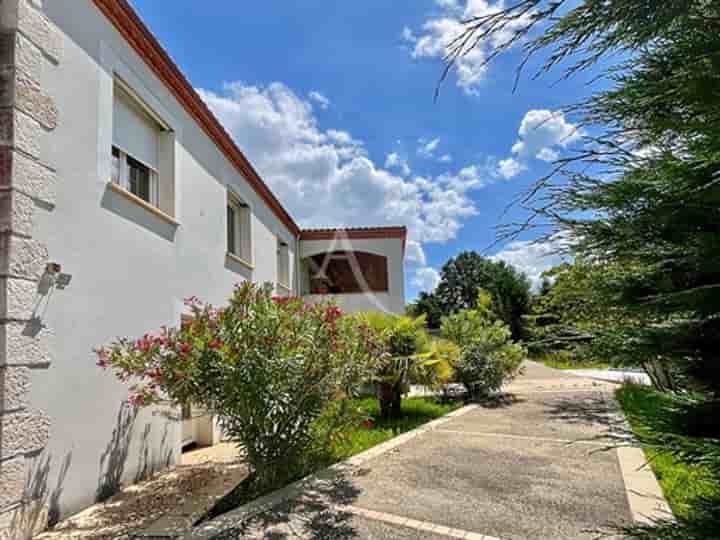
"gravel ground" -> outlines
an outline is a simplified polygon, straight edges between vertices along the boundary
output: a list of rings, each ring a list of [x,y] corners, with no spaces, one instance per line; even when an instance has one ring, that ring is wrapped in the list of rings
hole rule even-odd
[[[143,529],[175,509],[185,504],[196,494],[202,493],[204,488],[229,472],[230,468],[238,468],[238,459],[229,459],[229,447],[221,448],[214,447],[189,453],[184,456],[185,464],[155,476],[144,482],[128,486],[106,501],[95,505],[55,525],[53,529],[35,537],[36,540],[129,540],[134,533]]]

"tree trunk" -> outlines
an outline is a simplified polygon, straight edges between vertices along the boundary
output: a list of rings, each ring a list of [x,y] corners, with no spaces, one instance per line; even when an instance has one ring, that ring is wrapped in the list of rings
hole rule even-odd
[[[401,414],[402,385],[399,383],[395,384],[387,383],[380,383],[378,387],[378,397],[380,408],[380,415],[382,419],[390,419],[399,418]]]

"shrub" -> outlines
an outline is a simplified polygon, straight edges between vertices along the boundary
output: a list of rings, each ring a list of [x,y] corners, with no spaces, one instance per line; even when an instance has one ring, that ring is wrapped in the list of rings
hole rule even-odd
[[[441,333],[444,338],[453,342],[459,346],[463,346],[471,342],[474,337],[485,327],[493,323],[496,319],[492,309],[492,298],[488,293],[479,288],[477,298],[477,307],[474,309],[466,309],[449,316],[442,318],[441,327]]]
[[[504,383],[516,376],[526,355],[524,348],[518,344],[512,343],[510,330],[499,321],[476,330],[473,338],[462,347],[460,357],[454,367],[457,379],[464,385],[471,396],[475,398],[482,398],[500,389]]]
[[[363,314],[359,317],[377,334],[382,336],[387,354],[377,363],[374,381],[377,385],[377,392],[382,418],[396,418],[400,416],[402,394],[406,392],[409,384],[432,373],[428,368],[430,363],[435,361],[430,356],[430,339],[425,329],[425,316],[414,318],[374,312]]]
[[[147,335],[138,340],[121,339],[98,351],[99,366],[112,368],[121,381],[133,381],[130,402],[141,407],[167,398],[179,404],[191,402],[218,416],[225,434],[245,450],[250,468],[260,486],[269,487],[281,484],[291,477],[312,449],[314,435],[322,431],[327,438],[342,428],[336,419],[348,417],[346,413],[331,415],[330,405],[352,396],[373,369],[373,361],[380,356],[378,344],[372,331],[358,319],[345,316],[333,305],[307,305],[299,298],[273,298],[270,284],[262,287],[246,283],[236,288],[226,308],[218,309],[192,298],[185,301],[193,315],[193,320],[179,329],[163,328],[158,335]]]

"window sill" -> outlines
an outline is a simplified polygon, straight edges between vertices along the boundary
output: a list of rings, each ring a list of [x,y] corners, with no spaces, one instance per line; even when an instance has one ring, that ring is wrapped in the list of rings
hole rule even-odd
[[[160,219],[168,223],[177,227],[181,224],[171,216],[137,196],[115,183],[111,181],[107,183],[107,187],[125,198],[143,208]]]
[[[255,268],[253,264],[238,256],[230,252],[226,252],[226,256],[231,260],[244,266],[248,269],[253,270]]]

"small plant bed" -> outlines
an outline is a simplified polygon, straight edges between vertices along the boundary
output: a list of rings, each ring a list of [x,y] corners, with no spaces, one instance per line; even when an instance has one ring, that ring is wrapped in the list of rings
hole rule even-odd
[[[708,404],[690,396],[680,396],[660,392],[645,386],[627,384],[617,390],[616,395],[636,437],[645,447],[646,455],[679,524],[684,530],[707,531],[710,527],[716,534],[720,525],[720,516],[711,517],[707,511],[712,508],[712,514],[720,507],[720,480],[717,475],[720,470],[720,434]],[[717,414],[718,403],[710,404]],[[687,538],[697,538],[690,534]]]
[[[417,397],[402,399],[401,417],[390,419],[380,419],[380,408],[376,397],[352,400],[352,404],[360,409],[367,415],[368,419],[362,426],[353,430],[333,445],[329,452],[315,460],[304,465],[288,483],[292,482],[355,455],[449,413],[463,406],[463,401],[441,401],[435,398]],[[236,488],[213,507],[203,520],[211,519],[245,504],[282,486],[259,491],[250,477],[239,484]]]

